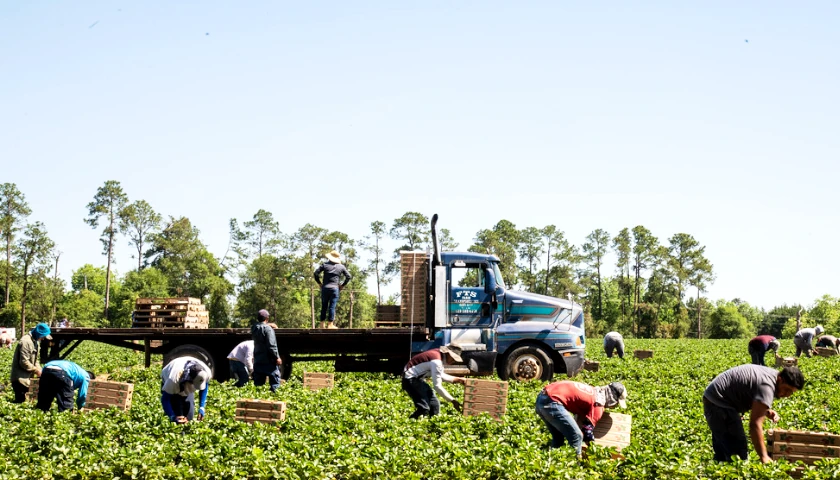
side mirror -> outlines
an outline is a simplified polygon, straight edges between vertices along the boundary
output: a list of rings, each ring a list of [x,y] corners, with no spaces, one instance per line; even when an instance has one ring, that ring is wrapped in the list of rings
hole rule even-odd
[[[494,274],[492,269],[486,267],[484,270],[485,277],[484,288],[484,292],[487,294],[492,294],[496,292],[497,285],[496,283]]]

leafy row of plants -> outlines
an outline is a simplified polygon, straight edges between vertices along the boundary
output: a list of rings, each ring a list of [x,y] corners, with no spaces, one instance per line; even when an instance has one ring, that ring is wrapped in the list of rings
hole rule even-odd
[[[414,421],[406,418],[413,408],[398,379],[387,374],[337,373],[335,389],[311,392],[302,388],[301,371],[332,371],[328,362],[297,362],[295,375],[276,394],[250,385],[242,389],[212,382],[207,419],[181,428],[166,421],[159,404],[159,361],[149,370],[142,368],[142,355],[105,345],[83,344],[70,358],[115,380],[135,383],[132,408],[126,412],[103,410],[81,414],[42,413],[29,404],[17,405],[0,400],[0,478],[330,478],[353,479],[382,478],[526,478],[781,478],[793,466],[784,462],[761,466],[754,454],[748,463],[714,464],[710,436],[703,417],[700,395],[710,380],[726,368],[749,361],[745,340],[628,340],[628,350],[642,348],[655,350],[652,360],[607,359],[591,339],[588,357],[602,362],[600,372],[583,372],[578,380],[596,385],[621,380],[629,390],[628,413],[633,415],[633,439],[622,460],[611,460],[609,450],[595,447],[586,460],[578,459],[570,448],[547,450],[548,434],[533,410],[540,383],[511,384],[507,415],[501,423],[488,417],[462,417],[446,404],[438,417]],[[803,391],[775,405],[782,417],[779,428],[840,432],[840,399],[834,391],[840,368],[840,358],[801,359],[808,385]],[[288,402],[287,420],[279,426],[251,425],[234,421],[235,402],[240,398],[274,398]],[[840,474],[840,462],[830,461],[804,473],[807,479]],[[11,350],[0,351],[0,378],[8,379]],[[461,386],[447,386],[456,397],[463,394]]]

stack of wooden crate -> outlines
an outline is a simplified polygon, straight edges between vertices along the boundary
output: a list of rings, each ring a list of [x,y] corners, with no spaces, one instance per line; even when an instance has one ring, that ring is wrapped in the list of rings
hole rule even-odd
[[[502,416],[506,413],[506,409],[508,388],[508,383],[504,382],[488,380],[466,379],[464,394],[463,415],[468,416],[477,415],[483,412],[490,414],[494,418],[501,420]]]
[[[325,388],[332,388],[334,385],[334,373],[304,372],[303,382],[305,387],[312,391],[319,390]]]
[[[137,298],[132,327],[139,328],[160,327],[197,329],[205,329],[209,327],[209,313],[199,299],[187,297],[177,298]]]
[[[767,432],[768,454],[775,459],[786,458],[789,462],[800,461],[809,465],[823,459],[835,459],[840,458],[840,435],[821,432],[793,431],[772,429]],[[801,476],[803,470],[799,467],[796,471],[792,472],[792,476],[797,477]]]
[[[382,327],[398,327],[403,326],[400,317],[400,305],[377,305],[376,310],[375,327],[379,328]]]
[[[237,401],[235,413],[235,420],[249,423],[253,423],[257,422],[271,424],[277,423],[285,419],[286,403],[281,401],[276,401],[252,399],[242,399]]]
[[[400,315],[401,326],[408,326],[412,324],[421,326],[425,324],[426,316],[426,308],[428,300],[427,290],[429,265],[428,255],[423,252],[416,252],[400,251],[401,260],[400,271],[401,280]]]

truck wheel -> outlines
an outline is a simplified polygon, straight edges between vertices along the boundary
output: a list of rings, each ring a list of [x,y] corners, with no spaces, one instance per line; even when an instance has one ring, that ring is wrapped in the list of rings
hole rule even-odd
[[[292,363],[291,356],[287,353],[282,353],[280,354],[283,364],[283,369],[281,377],[282,380],[287,381],[291,376],[293,365],[293,361]]]
[[[553,362],[549,356],[543,349],[533,346],[523,346],[517,348],[508,354],[504,363],[503,371],[504,375],[499,375],[504,380],[515,380],[523,382],[535,380],[548,381],[553,377],[554,371],[554,367]]]
[[[215,363],[212,357],[208,351],[200,346],[189,344],[185,344],[174,348],[164,355],[163,362],[164,366],[174,359],[177,358],[187,356],[199,359],[210,367],[214,379],[215,377]]]

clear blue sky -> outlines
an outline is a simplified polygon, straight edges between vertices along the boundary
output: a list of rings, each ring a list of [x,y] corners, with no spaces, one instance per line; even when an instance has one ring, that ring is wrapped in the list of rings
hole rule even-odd
[[[615,234],[622,228],[645,225],[663,242],[676,232],[690,233],[704,245],[718,277],[707,293],[712,299],[738,297],[765,308],[784,303],[810,303],[825,292],[840,296],[837,198],[840,62],[840,2],[612,2],[411,2],[131,1],[39,2],[9,0],[0,3],[0,182],[16,182],[62,252],[62,276],[85,263],[104,264],[97,232],[83,223],[87,204],[106,179],[119,180],[132,200],[145,199],[164,215],[189,216],[217,257],[225,252],[228,218],[244,220],[261,208],[271,211],[288,234],[308,222],[361,239],[372,220],[390,221],[407,211],[437,213],[464,249],[478,231],[504,218],[521,227],[557,224],[576,245],[597,227]],[[118,271],[131,269],[130,249],[122,238],[117,247]]]

